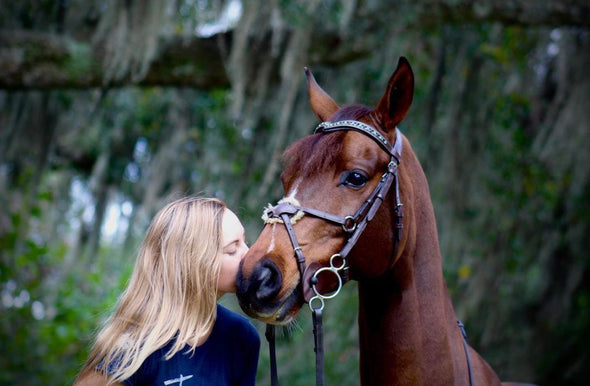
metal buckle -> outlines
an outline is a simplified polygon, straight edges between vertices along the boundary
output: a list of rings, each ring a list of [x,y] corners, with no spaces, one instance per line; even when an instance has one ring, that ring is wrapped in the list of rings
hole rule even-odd
[[[353,216],[348,215],[344,218],[344,222],[342,225],[343,230],[347,233],[351,233],[355,231],[357,224]]]

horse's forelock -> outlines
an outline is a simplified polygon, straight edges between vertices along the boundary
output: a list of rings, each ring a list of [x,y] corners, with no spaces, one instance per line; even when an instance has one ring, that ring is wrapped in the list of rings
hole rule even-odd
[[[323,171],[330,167],[334,167],[341,160],[342,146],[342,142],[345,132],[338,132],[327,135],[314,135],[308,136],[296,142],[286,149],[283,155],[283,162],[285,166],[282,176],[284,181],[288,183],[295,175],[305,178]],[[370,113],[371,109],[365,106],[359,105],[352,105],[344,107],[335,113],[330,121],[347,120],[358,120]]]
[[[319,173],[339,162],[341,157],[342,137],[345,133],[336,133],[328,135],[313,135],[304,138],[290,146],[283,154],[283,160],[285,167],[282,176],[286,183],[295,176],[306,178]]]
[[[367,115],[373,110],[368,107],[363,105],[352,105],[346,106],[337,111],[331,118],[331,122],[346,120],[359,120]]]

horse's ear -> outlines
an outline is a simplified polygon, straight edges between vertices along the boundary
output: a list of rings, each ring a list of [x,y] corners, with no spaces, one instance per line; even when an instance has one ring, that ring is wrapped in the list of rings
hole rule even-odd
[[[392,75],[388,83],[386,91],[374,111],[378,118],[384,125],[387,131],[395,130],[395,128],[405,117],[412,103],[414,91],[414,77],[413,72],[408,61],[404,56],[399,59],[398,65],[395,71]]]
[[[313,75],[309,69],[305,66],[305,71],[308,87],[309,99],[311,107],[316,116],[322,121],[329,121],[332,116],[339,108],[337,104],[317,83]]]

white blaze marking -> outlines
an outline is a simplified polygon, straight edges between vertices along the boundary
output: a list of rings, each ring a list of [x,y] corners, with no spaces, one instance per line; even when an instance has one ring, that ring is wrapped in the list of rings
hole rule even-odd
[[[272,224],[271,237],[271,241],[268,247],[266,252],[267,254],[271,252],[274,249],[275,245],[275,237],[276,223],[274,223]]]
[[[295,195],[296,195],[298,191],[298,187],[300,183],[300,179],[295,185],[295,186],[291,191],[287,197],[287,198],[291,198],[296,199]]]
[[[268,247],[266,252],[267,254],[274,250],[275,246],[275,241],[276,223],[272,223],[271,236],[271,240]],[[296,199],[295,197],[298,191],[298,188],[300,181],[298,181],[293,188],[286,198],[291,199]]]

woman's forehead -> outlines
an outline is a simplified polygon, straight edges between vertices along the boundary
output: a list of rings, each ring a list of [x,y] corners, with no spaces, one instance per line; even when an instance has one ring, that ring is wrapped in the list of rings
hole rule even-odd
[[[227,207],[224,211],[222,223],[222,232],[224,240],[227,242],[234,241],[232,240],[238,238],[244,233],[244,229],[239,219],[236,214]]]

